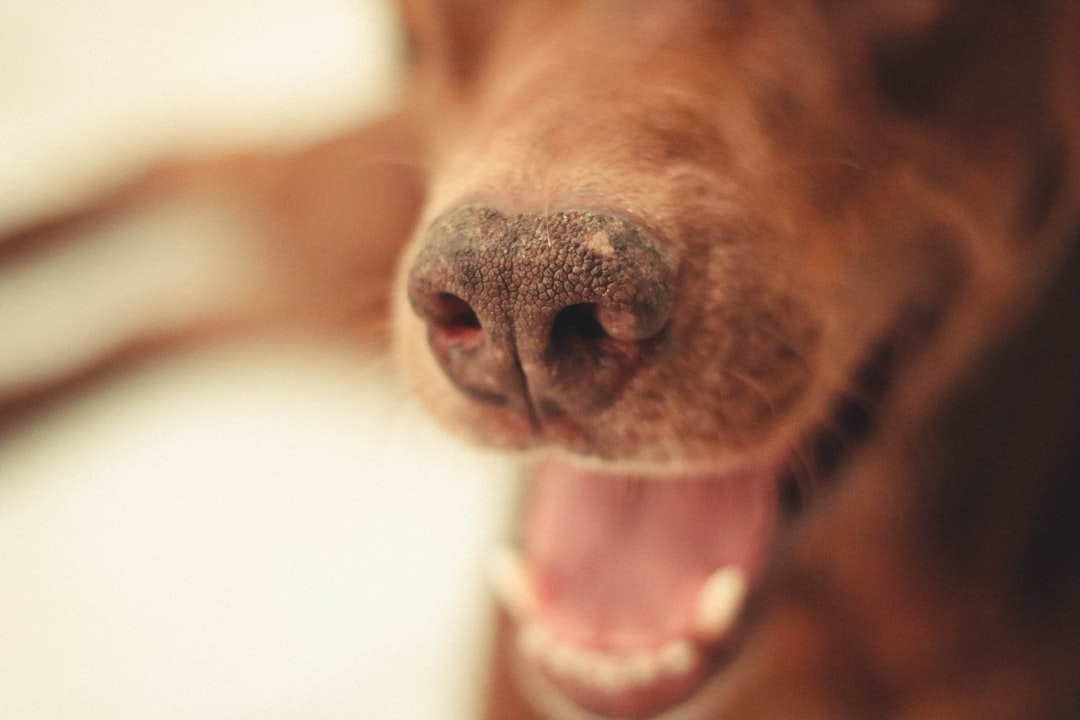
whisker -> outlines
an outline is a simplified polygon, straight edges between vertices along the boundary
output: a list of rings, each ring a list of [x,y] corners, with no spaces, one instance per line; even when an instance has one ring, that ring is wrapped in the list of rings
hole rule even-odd
[[[770,395],[762,385],[744,374],[730,368],[723,368],[724,375],[740,384],[762,399],[764,403],[769,409],[770,417],[774,417],[778,414],[774,398]]]
[[[859,171],[864,170],[864,166],[860,163],[854,161],[849,158],[833,156],[816,156],[796,159],[787,158],[784,162],[775,162],[765,169],[768,173],[778,174],[795,170],[802,170],[817,166],[826,167],[844,167]]]
[[[797,513],[804,507],[805,501],[813,489],[814,481],[808,462],[798,442],[788,449],[788,459],[784,470],[780,477],[778,490],[781,509],[788,517]]]
[[[549,189],[544,196],[544,209],[541,218],[542,225],[541,229],[544,235],[544,239],[549,249],[553,246],[551,239],[549,221],[551,209],[551,192]]]
[[[424,174],[430,173],[431,169],[430,163],[422,162],[414,160],[402,158],[363,158],[352,166],[357,169],[365,169],[379,167],[400,167],[419,171]]]

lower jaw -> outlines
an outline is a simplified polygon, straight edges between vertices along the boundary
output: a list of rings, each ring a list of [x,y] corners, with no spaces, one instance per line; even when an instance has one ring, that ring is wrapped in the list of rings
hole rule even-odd
[[[519,690],[543,717],[553,720],[705,720],[708,702],[704,700],[729,658],[716,658],[695,672],[675,682],[645,689],[615,693],[607,693],[562,682],[541,668],[516,655],[514,659],[514,674]]]
[[[505,559],[493,585],[513,620],[511,626],[516,635],[511,652],[518,683],[526,697],[551,720],[593,720],[602,719],[639,720],[662,718],[682,720],[696,716],[687,709],[730,660],[736,646],[731,633],[746,587],[719,605],[733,609],[711,614],[712,622],[689,620],[673,635],[659,636],[622,649],[587,636],[572,640],[572,635],[560,634],[558,624],[537,610],[533,591],[524,589],[530,584],[518,551],[508,551],[517,561]],[[726,549],[724,553],[744,582],[756,576],[765,546],[774,532],[779,503],[775,489],[782,463],[776,457],[766,462],[755,461],[721,479],[695,478],[645,481],[661,483],[677,490],[682,482],[692,494],[694,486],[713,488],[749,484],[759,488],[756,502],[744,507],[748,518],[764,512],[754,544],[758,547],[748,556],[732,557]],[[693,618],[701,618],[704,592],[699,589]],[[602,625],[612,621],[606,610],[593,617]],[[609,481],[587,476],[584,480],[593,487]],[[691,494],[691,506],[699,495]]]

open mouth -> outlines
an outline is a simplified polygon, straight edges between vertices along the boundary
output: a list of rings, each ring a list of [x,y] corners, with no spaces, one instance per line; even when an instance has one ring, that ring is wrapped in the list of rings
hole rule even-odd
[[[506,609],[516,621],[516,649],[524,672],[585,710],[607,717],[650,717],[692,695],[721,663],[751,579],[757,576],[778,519],[777,462],[769,460],[747,465],[718,476],[643,478],[584,469],[561,458],[548,458],[532,476],[532,492],[519,550],[503,550],[493,566],[493,580]]]
[[[619,474],[584,466],[571,459],[552,455],[539,464],[531,478],[530,493],[517,547],[501,549],[491,569],[495,593],[515,624],[518,674],[526,690],[539,704],[557,708],[556,717],[654,718],[689,701],[732,657],[744,603],[759,578],[778,528],[797,517],[819,488],[828,482],[873,427],[875,411],[892,384],[896,371],[922,346],[933,322],[929,315],[909,314],[880,341],[869,346],[862,362],[852,370],[850,387],[836,393],[823,419],[793,441],[787,451],[749,457],[722,472],[708,475],[660,477]]]

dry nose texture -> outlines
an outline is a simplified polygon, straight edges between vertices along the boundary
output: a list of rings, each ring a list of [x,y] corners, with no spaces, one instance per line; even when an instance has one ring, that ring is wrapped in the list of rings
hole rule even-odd
[[[538,422],[565,414],[583,415],[604,408],[613,401],[642,362],[642,349],[662,332],[670,313],[674,270],[648,231],[622,217],[584,211],[506,216],[487,208],[463,207],[449,211],[433,222],[410,270],[408,292],[413,308],[427,324],[429,345],[446,374],[464,393],[481,402],[509,406]]]

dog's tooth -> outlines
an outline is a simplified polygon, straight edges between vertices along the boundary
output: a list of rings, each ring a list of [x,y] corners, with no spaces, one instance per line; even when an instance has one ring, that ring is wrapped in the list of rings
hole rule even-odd
[[[641,651],[632,654],[622,659],[621,666],[622,673],[629,685],[643,686],[655,681],[661,671],[658,653]]]
[[[585,680],[593,675],[595,669],[602,660],[602,656],[577,647],[569,643],[561,641],[552,636],[547,630],[535,623],[526,623],[519,628],[516,637],[517,650],[523,657],[546,667],[557,676]]]
[[[695,616],[695,629],[706,640],[716,640],[722,638],[729,632],[741,608],[746,594],[747,584],[745,576],[741,569],[734,565],[728,565],[717,570],[705,581],[699,593]]]
[[[670,652],[666,658],[663,649],[658,652],[640,652],[628,656],[590,651],[555,641],[545,653],[543,661],[554,674],[579,681],[607,691],[616,692],[635,686],[644,686],[656,680],[664,671],[664,662],[668,663],[674,675],[686,658],[674,658]]]
[[[670,677],[683,675],[691,671],[699,661],[699,652],[691,641],[685,639],[673,641],[653,651],[640,651],[629,654],[615,654],[585,649],[557,639],[546,630],[535,623],[527,623],[519,628],[516,638],[518,650],[524,657],[547,668],[554,675],[609,692],[620,692],[635,687],[645,687],[665,676]]]
[[[670,676],[676,676],[688,673],[697,662],[698,654],[691,642],[686,640],[671,641],[657,652],[656,660],[659,673]]]
[[[520,621],[531,613],[536,605],[536,596],[523,560],[519,552],[509,545],[501,545],[495,549],[489,560],[488,569],[488,580],[493,593],[512,618]]]
[[[569,644],[556,641],[546,655],[545,661],[549,669],[555,674],[562,677],[576,679],[583,679],[588,673],[588,659],[585,652]]]
[[[626,688],[628,684],[625,674],[622,670],[619,660],[610,656],[598,656],[592,662],[585,679],[589,684],[610,692],[617,692]]]
[[[555,643],[554,639],[545,630],[535,623],[526,623],[518,629],[516,640],[518,652],[524,657],[533,661],[542,661],[546,659]]]
[[[604,654],[595,654],[588,672],[587,680],[592,685],[611,692],[619,692],[636,685],[645,685],[650,680],[656,677],[655,672],[650,678],[646,678],[643,674],[633,667],[628,656]]]

